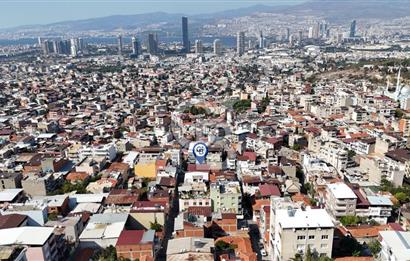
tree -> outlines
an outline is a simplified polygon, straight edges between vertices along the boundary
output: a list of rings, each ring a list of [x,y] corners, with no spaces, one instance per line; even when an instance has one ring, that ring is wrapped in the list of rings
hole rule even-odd
[[[365,218],[359,217],[360,216],[347,215],[349,216],[344,216],[340,218],[340,222],[345,226],[357,225],[357,224],[365,222]]]
[[[58,217],[57,213],[50,213],[48,216],[48,220],[55,221],[59,220],[58,219]]]
[[[118,260],[117,257],[116,249],[114,246],[110,245],[110,246],[95,253],[91,258],[92,260],[97,261],[113,261]]]
[[[299,253],[296,253],[294,257],[289,260],[293,261],[333,261],[333,259],[326,256],[322,256],[318,257],[317,252],[312,253],[312,251],[308,248],[306,253],[303,258],[303,255]]]
[[[292,261],[303,261],[302,255],[298,253],[296,253],[294,258],[291,258]]]
[[[396,109],[395,112],[395,117],[401,119],[402,118],[404,114],[402,110],[400,109]]]
[[[207,114],[206,108],[205,110],[203,107],[192,106],[188,109],[184,110],[184,113],[189,113],[193,115],[198,115]]]
[[[356,239],[352,237],[347,236],[342,238],[339,244],[339,248],[336,249],[336,256],[359,256],[361,253],[363,247],[362,246]]]
[[[368,248],[372,254],[374,256],[372,257],[377,257],[381,250],[381,245],[379,241],[377,240],[373,240],[367,244]]]
[[[407,193],[401,192],[396,192],[398,193],[394,194],[394,196],[400,203],[404,203],[407,202],[408,198],[409,197],[405,194]]]
[[[299,144],[294,144],[292,147],[293,150],[299,151],[301,149],[301,145]]]
[[[233,250],[238,247],[237,246],[233,244],[230,244],[222,240],[220,240],[216,242],[215,245],[216,250],[219,251]]]
[[[356,152],[352,150],[349,150],[347,155],[349,159],[352,159],[355,155],[356,157]]]
[[[314,254],[312,252],[310,246],[308,246],[305,256],[305,257],[304,261],[314,261],[315,257],[314,259]]]
[[[258,113],[260,114],[264,112],[265,112],[266,109],[270,102],[270,101],[269,97],[264,97],[258,107]]]
[[[163,226],[160,224],[156,222],[154,223],[150,222],[150,229],[155,230],[157,232],[161,232],[163,230]]]
[[[251,107],[251,101],[249,100],[240,100],[236,102],[233,105],[233,109],[237,112],[243,112],[247,110]]]

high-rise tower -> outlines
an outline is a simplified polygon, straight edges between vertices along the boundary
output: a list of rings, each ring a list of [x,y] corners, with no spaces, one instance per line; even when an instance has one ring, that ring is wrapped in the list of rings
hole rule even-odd
[[[349,37],[353,38],[354,37],[356,36],[356,25],[357,27],[356,23],[356,20],[353,20],[351,23],[350,28],[350,32]]]
[[[260,31],[259,36],[259,48],[262,49],[265,47],[264,44],[264,40],[263,33],[264,32]]]
[[[201,40],[196,40],[195,43],[195,53],[198,54],[203,53],[203,45]]]
[[[223,51],[222,48],[222,43],[220,39],[215,39],[213,43],[213,50],[215,55],[221,55]]]
[[[157,54],[158,50],[157,36],[156,36],[152,33],[151,32],[148,36],[148,40],[147,49],[148,53],[153,54],[153,55]]]
[[[190,44],[188,34],[188,18],[186,17],[182,17],[182,35],[183,51],[187,53],[190,51]]]
[[[118,55],[122,55],[123,49],[123,42],[122,35],[119,35],[118,38]]]
[[[139,51],[140,47],[138,39],[136,37],[132,37],[132,53],[134,56],[138,56],[139,55]]]
[[[243,32],[238,32],[237,37],[237,54],[240,55],[240,56],[244,54],[245,50],[245,33]]]

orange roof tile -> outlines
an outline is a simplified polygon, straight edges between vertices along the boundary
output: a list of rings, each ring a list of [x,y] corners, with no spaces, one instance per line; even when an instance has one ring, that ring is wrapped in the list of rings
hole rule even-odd
[[[269,206],[270,204],[270,200],[268,199],[259,199],[255,200],[255,202],[252,206],[253,210],[255,211],[255,210],[259,211],[260,210],[262,206]]]
[[[256,253],[254,252],[253,251],[250,239],[248,237],[238,236],[227,236],[219,238],[215,242],[222,241],[238,246],[234,249],[236,254],[241,260],[242,261],[256,261],[257,259]]]
[[[66,180],[71,181],[69,182],[76,181],[82,181],[86,180],[89,176],[89,174],[85,172],[72,172],[67,175]]]
[[[390,226],[388,225],[369,226],[365,225],[361,225],[361,226],[350,227],[346,227],[346,228],[350,233],[353,237],[357,238],[361,238],[376,237],[378,236],[379,231],[391,230]]]

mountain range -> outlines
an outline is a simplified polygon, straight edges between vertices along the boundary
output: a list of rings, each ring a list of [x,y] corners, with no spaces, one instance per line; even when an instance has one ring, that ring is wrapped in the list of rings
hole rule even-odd
[[[333,22],[345,22],[354,19],[389,19],[410,16],[410,0],[311,0],[300,4],[275,6],[261,5],[256,5],[244,8],[219,12],[215,13],[189,16],[191,24],[196,24],[208,22],[223,18],[228,19],[262,12],[267,13],[278,13],[296,15],[304,15],[319,16]],[[163,24],[169,27],[179,27],[182,14],[172,14],[164,12],[156,12],[150,13],[130,15],[117,15],[73,21],[66,21],[44,25],[30,25],[11,28],[0,30],[9,32],[18,31],[40,31],[44,30],[68,32],[72,31],[89,31],[93,30],[102,31],[112,31],[116,29],[132,29],[138,27],[142,27],[154,24]]]

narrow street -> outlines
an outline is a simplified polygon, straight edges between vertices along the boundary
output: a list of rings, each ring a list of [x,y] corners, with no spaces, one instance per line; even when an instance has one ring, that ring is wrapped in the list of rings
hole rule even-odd
[[[155,256],[155,260],[158,261],[166,261],[166,256],[168,241],[172,238],[172,234],[174,230],[174,225],[175,219],[177,216],[179,212],[179,208],[178,199],[179,198],[178,191],[179,184],[183,181],[184,173],[179,167],[178,167],[176,179],[176,183],[174,193],[171,204],[169,212],[164,228],[164,237],[161,243],[161,245],[160,249],[156,252]]]

